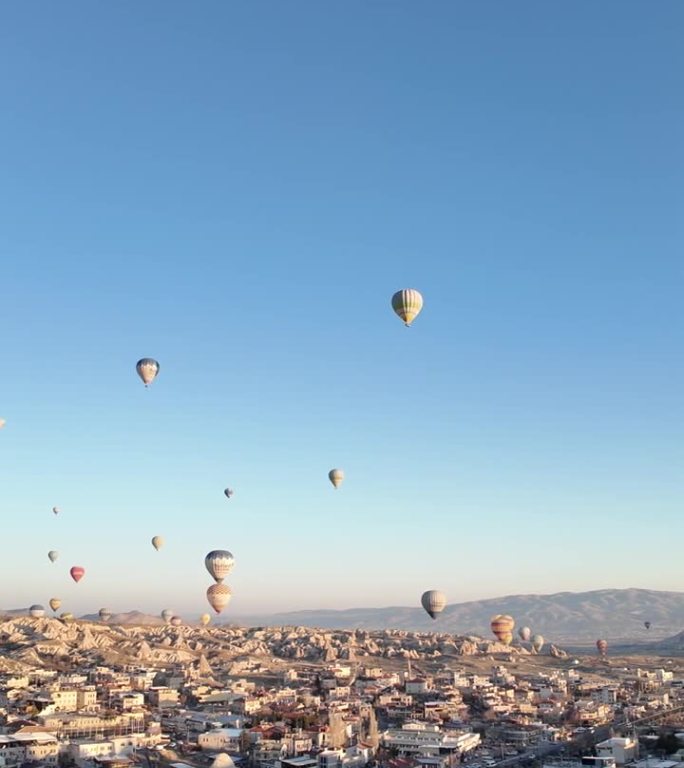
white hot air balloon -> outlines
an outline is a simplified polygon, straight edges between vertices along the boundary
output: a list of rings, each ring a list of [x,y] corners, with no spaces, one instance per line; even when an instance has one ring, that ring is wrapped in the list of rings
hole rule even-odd
[[[174,615],[172,610],[167,608],[162,610],[161,615],[162,618],[167,624],[173,616]]]
[[[518,633],[520,638],[525,642],[528,642],[530,639],[532,634],[530,628],[526,626],[520,628]]]
[[[344,480],[345,475],[343,469],[335,468],[330,470],[328,474],[329,479],[333,486],[337,489],[341,485]]]
[[[60,508],[56,506],[55,505],[52,509],[52,512],[56,515],[60,513]]]
[[[395,293],[392,297],[391,304],[394,311],[404,322],[406,326],[410,326],[422,309],[423,305],[423,299],[421,293],[414,289],[403,289]]]
[[[226,576],[231,572],[234,566],[234,559],[232,554],[226,550],[213,550],[206,555],[205,560],[205,566],[212,577],[217,583],[221,583]]]
[[[52,550],[48,552],[48,557],[53,564],[57,559],[58,559],[59,555],[58,551]]]
[[[154,548],[158,551],[164,544],[164,538],[158,535],[153,537],[151,541]]]
[[[421,598],[421,603],[424,609],[433,620],[436,619],[437,615],[443,611],[447,602],[444,593],[438,590],[431,590],[424,592]]]
[[[0,418],[0,429],[2,429],[5,425],[7,420]]]
[[[33,604],[29,609],[30,616],[34,618],[42,618],[45,614],[45,610],[43,606],[38,604]]]
[[[156,377],[159,371],[159,363],[155,360],[151,358],[141,358],[136,365],[136,370],[146,387],[148,387]]]
[[[216,583],[208,588],[206,593],[208,602],[216,613],[220,613],[228,604],[231,598],[232,593],[229,587],[222,583]]]

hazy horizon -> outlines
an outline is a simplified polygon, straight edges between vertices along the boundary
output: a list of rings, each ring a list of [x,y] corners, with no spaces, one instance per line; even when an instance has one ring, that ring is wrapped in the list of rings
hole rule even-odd
[[[4,150],[0,213],[4,376],[0,390],[0,510],[4,525],[4,604],[25,605],[60,597],[64,612],[174,608],[186,615],[207,611],[205,553],[218,547],[234,553],[230,616],[300,609],[417,605],[424,589],[439,588],[453,603],[520,593],[616,588],[684,589],[679,559],[669,554],[684,502],[682,260],[684,94],[672,84],[684,65],[680,34],[684,5],[665,1],[656,10],[637,3],[499,4],[344,4],[189,5],[180,1],[53,4],[40,2],[0,7],[0,64],[11,75],[0,86],[0,136]],[[410,329],[389,307],[394,291],[410,287],[422,292],[426,305]],[[136,360],[147,355],[160,361],[160,374],[147,391],[135,373]],[[333,466],[345,469],[345,483],[334,491],[326,475]],[[68,577],[73,564],[87,569],[79,585]],[[158,553],[149,542],[157,534],[167,541]]]

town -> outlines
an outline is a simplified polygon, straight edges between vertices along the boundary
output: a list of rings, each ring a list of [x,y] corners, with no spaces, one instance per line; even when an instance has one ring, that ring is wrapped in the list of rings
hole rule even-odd
[[[20,616],[0,622],[0,767],[37,766],[216,768],[434,768],[514,766],[565,766],[675,768],[684,765],[684,658],[646,657],[599,658],[595,653],[573,655],[553,646],[544,655],[474,637],[400,631],[326,631],[300,627],[258,628],[179,626],[135,626]]]

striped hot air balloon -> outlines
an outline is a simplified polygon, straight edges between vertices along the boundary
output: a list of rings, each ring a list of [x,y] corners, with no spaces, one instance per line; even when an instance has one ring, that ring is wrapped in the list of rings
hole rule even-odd
[[[444,593],[438,590],[430,590],[423,593],[421,597],[421,602],[422,606],[428,614],[433,620],[436,619],[437,615],[443,611],[447,602]]]
[[[343,470],[338,468],[334,468],[329,471],[328,476],[330,481],[336,489],[341,485],[344,480],[345,475]]]
[[[206,594],[208,602],[216,613],[221,613],[223,609],[227,606],[231,599],[232,593],[229,587],[221,582],[208,587]]]
[[[147,388],[157,376],[160,368],[159,363],[155,360],[151,358],[141,358],[136,365],[136,371]]]
[[[421,311],[423,306],[423,299],[421,294],[415,289],[403,289],[395,293],[392,297],[391,304],[394,311],[404,322],[408,328],[414,320]]]
[[[497,615],[491,619],[490,626],[492,631],[499,641],[508,645],[512,642],[512,634],[515,624],[514,619],[508,615]],[[510,640],[508,637],[510,634]]]
[[[228,550],[213,550],[206,555],[205,560],[205,566],[212,577],[217,583],[221,583],[226,576],[231,572],[234,566],[234,557]]]
[[[43,606],[38,604],[33,604],[29,609],[29,613],[31,617],[36,618],[42,618],[45,614],[45,610]]]

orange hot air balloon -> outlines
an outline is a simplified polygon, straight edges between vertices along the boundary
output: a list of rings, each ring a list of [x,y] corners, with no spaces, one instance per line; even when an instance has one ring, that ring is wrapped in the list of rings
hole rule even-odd
[[[602,656],[606,655],[608,647],[608,642],[604,639],[597,639],[596,646],[599,652]]]
[[[73,566],[70,570],[70,574],[73,580],[78,583],[82,578],[85,574],[85,569],[80,566]]]
[[[232,593],[229,587],[222,583],[218,583],[209,587],[206,593],[207,599],[214,611],[218,614],[224,609],[231,599]]]
[[[512,634],[515,624],[514,619],[508,615],[498,615],[492,618],[490,625],[492,631],[499,641],[509,645],[512,641]],[[510,639],[507,637],[511,635]]]

